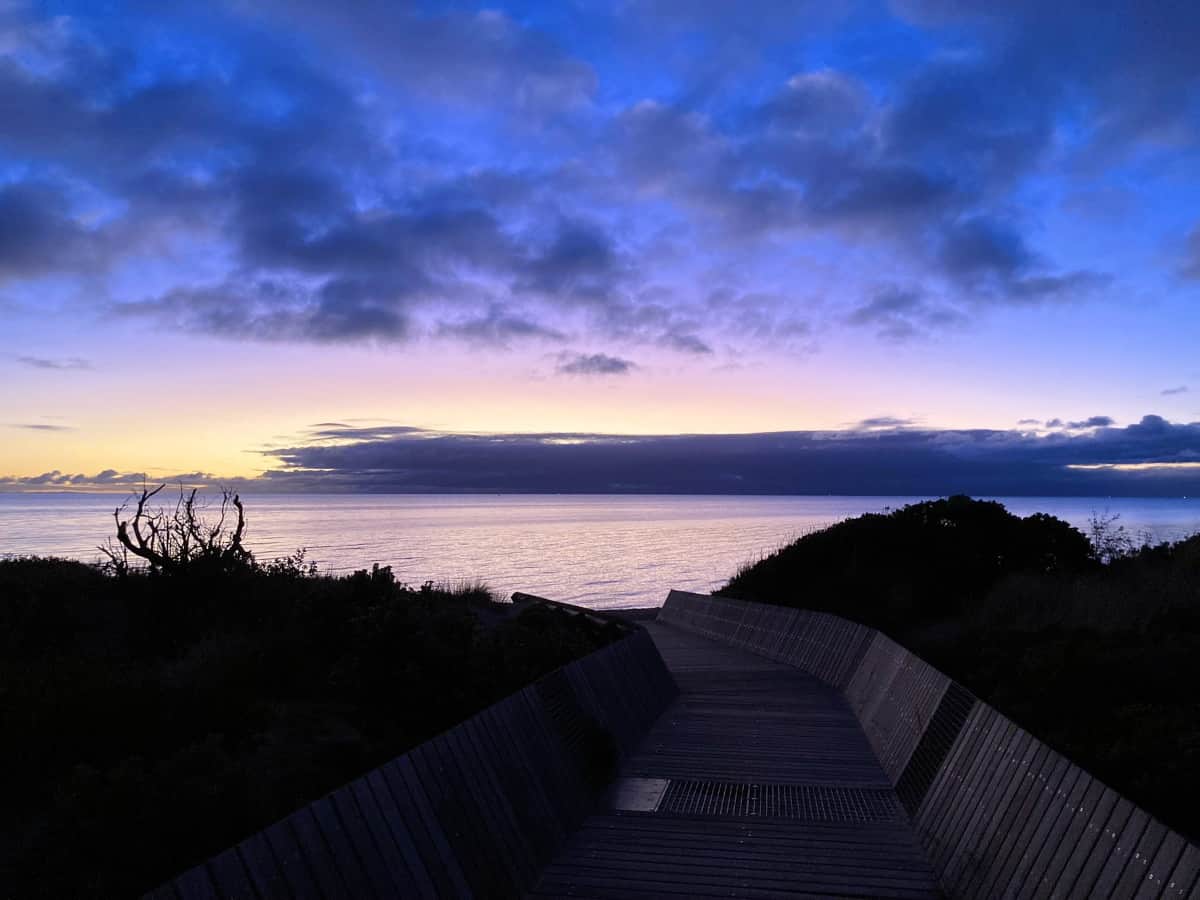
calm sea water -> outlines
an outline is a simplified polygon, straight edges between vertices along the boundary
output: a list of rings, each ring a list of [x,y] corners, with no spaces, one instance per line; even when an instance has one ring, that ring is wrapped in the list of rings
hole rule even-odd
[[[323,569],[342,572],[376,563],[391,565],[399,578],[413,584],[481,579],[503,595],[519,590],[599,608],[659,605],[671,587],[707,592],[723,583],[738,567],[807,532],[863,512],[894,508],[922,497],[727,497],[629,496],[295,495],[245,497],[248,517],[247,544],[261,560],[284,555],[302,546]],[[95,560],[97,547],[112,533],[112,510],[122,497],[90,495],[0,494],[0,555],[41,554]],[[1133,533],[1147,532],[1155,541],[1177,539],[1200,531],[1200,499],[1000,498],[1015,514],[1047,512],[1085,529],[1093,514],[1120,514],[1119,522]]]

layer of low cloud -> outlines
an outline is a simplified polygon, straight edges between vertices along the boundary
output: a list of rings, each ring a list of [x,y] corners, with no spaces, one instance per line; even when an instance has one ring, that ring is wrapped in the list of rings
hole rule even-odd
[[[404,425],[354,425],[332,422],[313,427],[301,443],[262,451],[273,465],[260,479],[222,479],[204,472],[148,479],[144,472],[124,473],[109,469],[93,475],[52,471],[37,476],[0,478],[1,490],[136,490],[148,481],[219,487],[227,483],[245,491],[278,492],[330,491],[371,492],[596,493],[934,495],[962,493],[990,496],[1176,496],[1200,494],[1200,422],[1176,423],[1150,414],[1125,427],[1099,423],[1108,417],[1097,416],[1050,430],[931,430],[894,416],[872,417],[847,430],[740,434],[608,435],[584,433],[453,434]]]
[[[151,476],[145,472],[124,472],[110,468],[91,474],[53,470],[30,476],[0,475],[0,490],[19,492],[69,491],[122,492],[139,491],[147,485],[153,486],[161,483],[200,488],[218,488],[225,484],[245,484],[246,480],[230,479],[221,479],[211,473],[199,472],[180,473],[167,476]]]
[[[869,418],[851,430],[724,435],[452,434],[423,430],[336,429],[336,441],[318,440],[266,452],[277,465],[261,478],[261,485],[280,490],[793,494],[875,494],[914,495],[962,492],[987,495],[1178,495],[1200,492],[1200,422],[1176,423],[1149,414],[1136,423],[1118,428],[1105,416],[1094,416],[1048,432],[924,429],[896,417]]]

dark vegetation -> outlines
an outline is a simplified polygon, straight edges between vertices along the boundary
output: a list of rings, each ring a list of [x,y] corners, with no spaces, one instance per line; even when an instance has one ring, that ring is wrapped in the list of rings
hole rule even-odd
[[[480,588],[409,588],[382,567],[342,577],[321,576],[298,556],[261,565],[245,552],[228,552],[243,516],[228,496],[224,507],[235,511],[206,549],[191,542],[185,555],[179,542],[193,525],[212,529],[185,496],[175,511],[149,511],[127,523],[130,544],[171,553],[169,566],[132,552],[149,565],[139,569],[115,546],[116,564],[104,569],[67,560],[30,558],[0,561],[0,890],[0,897],[129,897],[141,893],[553,670],[615,639],[616,630],[539,605],[514,613]],[[133,534],[138,520],[144,544]]]
[[[960,682],[1022,726],[1173,827],[1195,838],[1200,832],[1200,593],[1200,536],[1156,547],[1138,543],[1111,518],[1095,518],[1090,539],[1064,522],[1042,514],[1018,519],[1001,505],[958,496],[849,520],[806,536],[737,574],[719,594],[826,611],[879,628]]]

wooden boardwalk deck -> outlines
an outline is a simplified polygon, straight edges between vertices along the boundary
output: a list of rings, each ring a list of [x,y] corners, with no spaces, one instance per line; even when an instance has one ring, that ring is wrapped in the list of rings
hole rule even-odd
[[[611,806],[638,806],[615,798],[588,819],[544,872],[531,896],[615,898],[684,897],[824,897],[915,898],[939,896],[935,878],[906,816],[853,713],[837,692],[802,671],[651,621],[647,625],[681,691],[624,765],[617,785],[637,785],[659,800],[638,811]]]

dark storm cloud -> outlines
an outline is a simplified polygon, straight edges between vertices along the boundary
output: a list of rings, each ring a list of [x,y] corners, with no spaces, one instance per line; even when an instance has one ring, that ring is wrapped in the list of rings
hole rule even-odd
[[[1106,426],[1039,436],[1016,431],[977,430],[939,431],[897,425],[837,432],[789,432],[736,435],[645,435],[537,434],[458,435],[416,430],[387,435],[372,429],[339,431],[339,443],[311,443],[266,452],[280,465],[262,478],[262,485],[281,490],[456,491],[575,492],[930,494],[961,492],[989,495],[1193,495],[1200,486],[1200,469],[1186,467],[1133,470],[1070,467],[1200,462],[1200,423],[1179,424],[1151,415],[1125,428]]]
[[[637,368],[635,364],[628,360],[601,353],[585,354],[567,354],[560,358],[557,370],[560,374],[575,375],[624,375]]]
[[[89,360],[77,357],[57,358],[51,358],[28,356],[17,356],[16,361],[21,364],[32,368],[49,370],[70,371],[89,370],[93,367]]]

